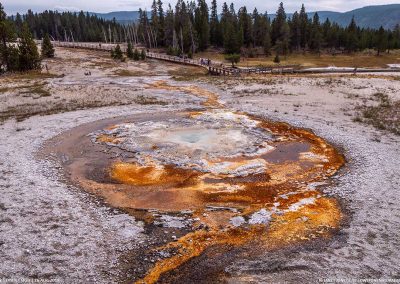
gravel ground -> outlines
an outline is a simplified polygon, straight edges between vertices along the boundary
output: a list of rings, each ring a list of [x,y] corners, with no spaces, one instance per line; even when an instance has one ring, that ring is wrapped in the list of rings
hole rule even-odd
[[[34,117],[22,122],[8,121],[0,127],[0,136],[4,138],[0,142],[0,185],[1,196],[0,207],[0,224],[1,228],[0,241],[0,277],[5,278],[36,278],[57,279],[67,283],[113,283],[118,277],[118,257],[124,252],[133,249],[147,238],[143,233],[143,225],[127,215],[105,206],[92,197],[64,183],[57,170],[57,166],[49,160],[37,160],[34,156],[44,141],[64,131],[81,124],[117,115],[131,114],[143,111],[149,111],[150,107],[136,106],[113,107],[73,112],[50,116]],[[171,110],[166,107],[158,109],[152,106],[151,111]]]
[[[339,88],[328,89],[315,83],[322,79],[295,79],[288,80],[273,87],[281,90],[272,98],[268,95],[256,93],[238,98],[227,106],[254,114],[288,122],[293,125],[312,129],[320,136],[342,149],[348,162],[346,166],[336,178],[338,184],[324,189],[328,193],[339,198],[349,218],[340,233],[340,237],[325,245],[323,249],[297,249],[266,255],[258,259],[239,260],[226,269],[234,276],[229,282],[296,283],[309,283],[316,282],[320,279],[400,279],[400,198],[398,194],[400,187],[400,137],[390,133],[376,130],[353,121],[348,107],[364,100],[369,100],[371,94],[378,91],[386,93],[395,99],[399,98],[400,84],[396,81],[377,79],[367,82],[362,79],[344,79],[346,83]],[[226,102],[236,88],[247,88],[244,84],[227,89],[225,93]],[[261,86],[257,88],[266,91],[271,87]],[[360,90],[357,86],[364,85],[370,87]],[[354,95],[358,95],[358,101],[354,101]]]

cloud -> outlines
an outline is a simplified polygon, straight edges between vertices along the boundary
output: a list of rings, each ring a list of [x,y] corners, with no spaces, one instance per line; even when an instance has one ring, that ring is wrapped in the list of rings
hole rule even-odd
[[[144,8],[143,5],[143,1],[139,1],[123,0],[119,0],[118,3],[118,7],[125,7],[123,8],[129,7],[138,9],[140,8]],[[147,5],[146,6],[147,8]]]
[[[69,11],[76,12],[82,10],[76,7],[70,6],[56,6],[55,5],[54,10],[61,11]]]
[[[126,10],[136,10],[141,8],[149,10],[153,0],[110,0],[106,1],[92,0],[37,0],[33,1],[21,0],[1,0],[8,14],[13,14],[17,12],[25,12],[29,9],[38,12],[45,10],[54,9],[76,11],[80,10],[97,12],[106,12]],[[218,0],[219,11],[221,11],[222,3],[225,1],[228,3],[233,2],[236,8],[246,5],[250,12],[256,7],[261,12],[268,11],[269,14],[275,13],[280,2],[284,1],[284,6],[287,12],[293,12],[300,9],[302,1],[308,11],[318,11],[325,10],[342,12],[370,5],[390,4],[394,0],[367,0],[304,0],[300,1],[294,0],[269,0]],[[176,0],[163,0],[165,7],[169,3],[174,7]],[[209,4],[212,0],[207,0]]]

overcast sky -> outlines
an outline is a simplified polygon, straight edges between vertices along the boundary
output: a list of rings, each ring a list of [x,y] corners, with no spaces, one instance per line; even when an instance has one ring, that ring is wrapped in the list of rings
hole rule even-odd
[[[52,10],[65,10],[78,11],[80,10],[96,12],[127,11],[137,10],[140,8],[150,8],[152,0],[110,0],[106,1],[98,0],[35,0],[31,1],[25,0],[0,0],[8,14],[14,14],[17,12],[23,13],[30,9],[39,12],[47,9]],[[382,0],[314,0],[305,0],[304,3],[307,11],[318,11],[325,10],[342,12],[370,5],[377,5],[394,3],[394,1]],[[274,14],[281,0],[233,0],[229,1],[223,0],[217,0],[220,11],[223,2],[225,1],[229,4],[232,1],[237,9],[242,6],[246,5],[249,11],[256,7],[261,12],[267,11]],[[301,1],[291,0],[283,1],[287,12],[292,12],[299,9],[301,5]],[[163,0],[164,4],[170,3],[173,7],[177,0]]]

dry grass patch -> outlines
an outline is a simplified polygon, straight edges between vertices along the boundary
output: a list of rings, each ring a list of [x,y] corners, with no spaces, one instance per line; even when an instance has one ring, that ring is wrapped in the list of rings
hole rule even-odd
[[[36,115],[41,115],[41,116],[67,112],[78,110],[89,109],[108,106],[113,106],[126,105],[130,103],[116,101],[110,102],[104,102],[96,100],[90,101],[84,101],[72,100],[68,102],[49,102],[45,104],[28,104],[20,105],[9,107],[4,111],[0,111],[0,123],[12,118],[16,119],[18,121],[22,121]]]
[[[42,79],[61,78],[65,76],[63,75],[59,75],[51,73],[36,71],[32,71],[30,72],[18,73],[14,73],[8,74],[3,78],[8,81],[11,80],[29,80]]]
[[[0,93],[5,93],[9,91],[11,89],[8,87],[1,87],[0,89]]]
[[[189,81],[197,79],[201,77],[205,77],[208,73],[208,71],[204,68],[192,66],[176,66],[178,67],[172,69],[168,71],[168,74],[178,81]]]
[[[391,64],[400,63],[400,55],[398,51],[394,51],[377,57],[374,52],[358,53],[349,55],[345,54],[334,55],[326,54],[319,55],[317,54],[292,54],[285,57],[281,56],[281,65],[299,65],[303,67],[328,67],[333,65],[339,67],[376,67],[378,68],[387,67],[387,64]],[[274,56],[268,56],[270,57],[242,58],[238,66],[242,67],[269,66],[277,65],[273,62]],[[209,58],[212,60],[223,62],[229,64],[224,58],[223,53],[209,52],[204,52],[196,54],[196,58]]]
[[[47,97],[51,96],[51,93],[43,88],[46,84],[36,84],[30,87],[26,90],[25,91],[21,91],[20,94],[23,94],[36,95],[40,97]]]
[[[158,100],[157,98],[153,97],[149,97],[141,95],[140,95],[133,101],[136,103],[142,105],[167,105],[168,103],[164,101]]]
[[[118,70],[113,71],[114,75],[124,77],[134,77],[147,76],[149,75],[148,72],[142,71],[134,71],[123,69],[118,69]]]
[[[385,94],[379,93],[373,94],[373,100],[377,101],[378,105],[373,106],[369,106],[365,105],[357,107],[358,114],[353,121],[362,122],[373,126],[378,129],[382,130],[386,130],[391,132],[397,135],[400,135],[400,101],[391,101],[389,97]]]

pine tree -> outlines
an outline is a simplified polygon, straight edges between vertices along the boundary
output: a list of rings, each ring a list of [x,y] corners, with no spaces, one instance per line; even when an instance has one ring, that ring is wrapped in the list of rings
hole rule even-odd
[[[33,13],[31,10],[25,15],[17,14],[14,20],[17,34],[20,35],[22,28],[22,23],[27,22],[30,29],[36,39],[44,37],[47,32],[52,39],[64,41],[72,41],[72,39],[79,41],[98,42],[107,40],[108,42],[125,40],[124,36],[123,38],[125,27],[113,20],[104,20],[96,17],[97,16],[86,13],[77,13],[65,12],[61,13],[52,11],[45,11],[41,13]],[[111,35],[109,33],[109,29],[110,27]]]
[[[152,48],[154,45],[154,39],[151,33],[152,32],[150,22],[148,18],[148,14],[146,10],[139,9],[139,23],[137,32],[138,36],[142,42],[147,46],[145,47]]]
[[[270,32],[267,32],[264,37],[263,45],[264,53],[267,57],[268,56],[272,53],[270,51],[271,49],[271,39],[269,33]]]
[[[234,65],[240,62],[240,54],[228,54],[226,55],[225,56],[225,60],[229,61],[232,65],[233,68],[236,66]]]
[[[387,49],[387,36],[385,31],[383,27],[381,26],[377,32],[376,43],[375,47],[376,45],[377,56],[378,56]]]
[[[140,54],[137,48],[135,48],[135,50],[133,52],[133,60],[138,61],[140,60]]]
[[[397,24],[394,29],[393,31],[394,41],[394,47],[395,49],[399,49],[400,47],[400,24]]]
[[[351,21],[349,25],[346,30],[346,50],[349,52],[354,52],[356,51],[358,47],[358,43],[357,26],[355,21],[354,16],[353,16]]]
[[[299,51],[301,46],[301,24],[300,17],[297,11],[293,14],[291,21],[291,26],[290,24],[291,32],[291,45],[295,50]]]
[[[255,8],[252,15],[253,26],[252,30],[253,32],[252,38],[253,36],[253,45],[256,46],[264,46],[265,44],[265,39],[268,33],[269,40],[270,42],[270,34],[269,19],[266,11],[264,15],[260,15],[257,10],[256,8]]]
[[[281,2],[278,9],[276,13],[276,15],[272,23],[272,32],[271,37],[272,35],[272,41],[274,45],[280,38],[281,40],[283,27],[286,22],[286,14],[283,5],[283,3]]]
[[[174,14],[170,4],[169,4],[165,19],[165,30],[164,28],[165,36],[165,45],[174,49],[176,48],[174,41],[175,28],[174,23]]]
[[[240,41],[241,41],[239,37],[241,37],[243,31],[241,30],[237,31],[234,24],[235,23],[230,20],[226,23],[224,33],[224,45],[225,53],[230,54],[240,53],[240,48],[241,46]]]
[[[145,60],[146,58],[146,53],[144,49],[141,50],[140,58],[141,60]]]
[[[10,42],[14,41],[15,39],[15,35],[10,22],[8,21],[6,13],[4,12],[4,8],[0,2],[0,73],[4,67],[7,71],[11,69],[10,62],[10,50],[8,44]]]
[[[126,54],[129,59],[133,59],[134,55],[133,48],[132,49],[132,45],[129,41],[127,48]]]
[[[21,33],[23,24],[22,16],[18,13],[16,15],[15,21],[16,33],[19,34]]]
[[[18,47],[14,46],[9,46],[8,51],[8,65],[9,71],[19,71],[20,69],[20,51]]]
[[[277,11],[275,19],[273,20],[272,27],[272,41],[278,54],[282,54],[285,55],[287,54],[289,50],[290,36],[290,28],[287,21],[286,20],[287,17],[283,6],[283,3],[281,2]]]
[[[118,43],[113,51],[113,58],[115,59],[122,60],[123,58],[123,53],[119,44]]]
[[[223,13],[221,21],[223,29],[223,43],[224,49],[226,54],[240,54],[242,43],[243,45],[243,29],[238,27],[238,23],[236,15],[234,8],[233,3],[231,4],[229,9],[225,2],[224,2]]]
[[[321,48],[322,42],[322,36],[318,13],[315,13],[313,19],[311,31],[310,46],[310,48],[314,51],[319,53]]]
[[[195,42],[193,22],[191,18],[190,9],[183,0],[178,0],[175,9],[175,29],[179,43],[180,48],[182,53],[189,52],[187,51],[195,49]]]
[[[157,36],[158,44],[160,45],[164,45],[165,43],[165,17],[163,7],[163,2],[160,0],[157,1],[158,15],[158,21],[159,23],[157,31]]]
[[[152,29],[150,31],[151,36],[153,41],[155,41],[155,43],[157,43],[159,42],[158,37],[158,30],[160,29],[160,25],[158,11],[158,6],[156,0],[153,0],[153,2],[151,8],[151,25]],[[154,35],[156,37],[154,40]]]
[[[228,6],[226,2],[223,3],[221,18],[220,23],[220,31],[222,35],[223,39],[222,41],[222,45],[224,45],[224,38],[226,30],[226,28],[227,24],[230,19],[231,15],[230,15]]]
[[[239,27],[243,32],[242,31],[243,39],[243,44],[247,47],[251,47],[249,46],[253,44],[253,40],[252,36],[253,34],[252,27],[252,20],[249,14],[248,14],[246,6],[245,6],[241,8],[240,8],[238,13]]]
[[[19,50],[20,54],[19,59],[19,71],[37,70],[41,69],[41,62],[39,52],[37,46],[29,29],[26,23],[23,26],[19,46]]]
[[[283,5],[283,3],[281,2],[278,9],[276,13],[276,16],[273,22],[272,27],[272,41],[275,45],[275,48],[278,54],[282,54],[285,55],[287,54],[289,50],[290,36],[290,28],[286,20],[286,14]]]
[[[262,18],[259,14],[257,8],[254,8],[252,15],[253,26],[252,30],[253,46],[258,46],[262,45],[262,41],[264,38],[264,28],[262,22]],[[261,40],[261,45],[260,43]]]
[[[287,22],[285,22],[281,30],[281,36],[277,42],[276,46],[278,51],[279,52],[284,55],[286,56],[287,55],[289,51],[290,39],[290,28]]]
[[[333,42],[335,41],[332,36],[331,29],[332,31],[332,26],[330,20],[327,18],[322,27],[322,30],[324,42],[325,46],[329,47],[333,47],[331,46],[336,44]]]
[[[220,45],[221,45],[222,41],[221,40],[221,36],[220,25],[218,17],[217,2],[216,0],[212,0],[211,8],[210,25],[210,43],[215,46]]]
[[[55,51],[53,46],[50,40],[50,38],[48,34],[46,33],[42,41],[42,45],[41,54],[43,58],[53,58],[54,56]]]
[[[306,12],[304,4],[303,4],[300,11],[299,15],[300,33],[300,46],[301,48],[305,48],[307,47],[308,39],[308,22],[309,24],[308,16]]]
[[[210,29],[208,21],[209,21],[208,7],[206,1],[204,0],[198,0],[198,6],[195,10],[195,26],[197,34],[198,40],[198,49],[201,51],[205,50],[208,47],[210,35]]]

